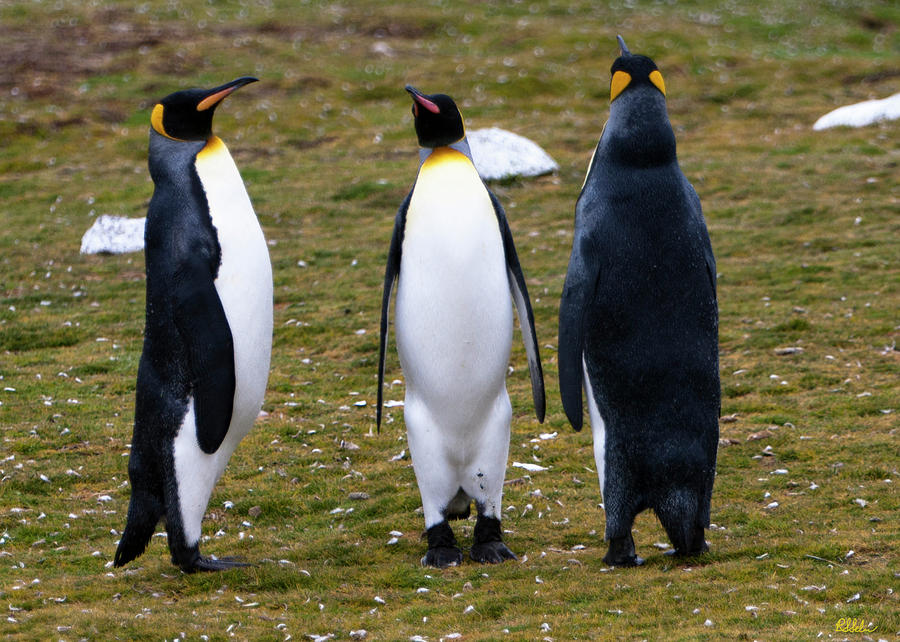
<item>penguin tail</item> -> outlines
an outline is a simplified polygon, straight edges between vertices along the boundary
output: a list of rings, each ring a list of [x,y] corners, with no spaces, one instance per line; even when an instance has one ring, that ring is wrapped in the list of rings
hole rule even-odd
[[[672,488],[664,494],[654,507],[654,511],[667,534],[675,550],[675,555],[696,555],[708,551],[704,536],[704,529],[708,524],[708,508],[704,511],[701,505],[705,496],[692,488]]]
[[[159,498],[145,491],[134,489],[130,500],[126,525],[115,554],[114,561],[114,567],[120,567],[140,556],[145,550],[164,511],[163,505]]]

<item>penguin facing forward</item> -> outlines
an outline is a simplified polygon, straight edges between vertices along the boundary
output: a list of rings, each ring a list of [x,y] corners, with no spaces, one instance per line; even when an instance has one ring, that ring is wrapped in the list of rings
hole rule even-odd
[[[582,388],[586,391],[597,467],[606,516],[607,564],[623,566],[642,564],[635,552],[631,529],[635,515],[646,509],[654,510],[679,556],[698,554],[707,550],[703,532],[710,522],[710,500],[715,474],[720,404],[718,361],[718,323],[715,261],[697,194],[678,166],[674,134],[667,115],[665,87],[661,73],[651,58],[631,54],[619,36],[620,55],[612,65],[610,114],[593,156],[576,206],[574,240],[560,306],[559,325],[559,383],[565,413],[576,431],[582,427]]]
[[[136,387],[135,421],[128,469],[132,489],[126,525],[113,562],[120,567],[143,553],[160,519],[164,519],[172,562],[186,572],[215,571],[243,565],[231,558],[213,559],[199,555],[200,525],[213,488],[239,442],[251,428],[261,408],[269,371],[273,323],[273,289],[271,265],[264,237],[238,170],[222,140],[212,134],[212,115],[221,101],[235,90],[257,79],[246,76],[210,90],[193,89],[176,92],[162,99],[152,110],[149,149],[149,167],[154,186],[145,229],[146,288],[146,325]]]
[[[468,518],[473,499],[478,511],[470,557],[480,563],[495,563],[517,558],[502,541],[501,502],[510,437],[511,407],[505,383],[513,333],[513,317],[510,293],[516,306],[528,359],[537,420],[543,421],[545,406],[543,379],[530,300],[505,213],[476,171],[465,135],[463,119],[454,101],[445,94],[426,95],[408,85],[420,151],[420,165],[416,181],[397,212],[386,268],[381,317],[376,420],[380,428],[390,297],[396,279],[396,343],[406,382],[404,413],[411,456],[423,504],[428,546],[422,565],[443,567],[461,564],[462,554],[447,520]]]

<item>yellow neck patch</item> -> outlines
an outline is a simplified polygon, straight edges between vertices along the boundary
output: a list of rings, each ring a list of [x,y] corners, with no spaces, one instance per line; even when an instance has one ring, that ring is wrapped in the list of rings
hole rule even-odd
[[[227,155],[227,149],[223,141],[218,136],[212,136],[207,142],[203,149],[200,150],[197,155],[198,159],[215,155],[224,151]]]
[[[467,162],[468,158],[460,152],[450,147],[439,147],[434,149],[425,161],[422,168],[426,166],[430,169],[443,164],[455,162]]]
[[[611,102],[627,87],[631,80],[631,75],[624,71],[619,70],[614,73],[611,81],[610,94],[610,100]]]
[[[654,70],[649,76],[650,81],[661,91],[665,97],[666,94],[665,84],[662,75],[658,70]]]

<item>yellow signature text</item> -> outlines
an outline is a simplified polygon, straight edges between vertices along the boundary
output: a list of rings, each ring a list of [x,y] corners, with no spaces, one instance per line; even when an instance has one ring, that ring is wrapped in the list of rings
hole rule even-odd
[[[877,626],[867,623],[861,618],[839,618],[835,624],[835,631],[845,633],[871,633],[877,630]]]

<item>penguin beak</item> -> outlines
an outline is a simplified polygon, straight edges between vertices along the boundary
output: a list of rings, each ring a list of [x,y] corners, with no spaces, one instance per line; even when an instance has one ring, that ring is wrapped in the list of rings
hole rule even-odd
[[[197,104],[197,111],[204,111],[214,107],[226,97],[241,87],[247,84],[258,81],[258,78],[246,76],[238,78],[228,83],[210,90],[208,95]]]
[[[422,107],[435,114],[440,114],[440,109],[436,104],[430,100],[421,92],[410,85],[406,85],[405,90],[411,95],[415,102],[422,106]]]
[[[626,45],[624,40],[621,35],[617,35],[617,40],[620,50],[620,55],[624,56],[627,55],[631,55]]]

